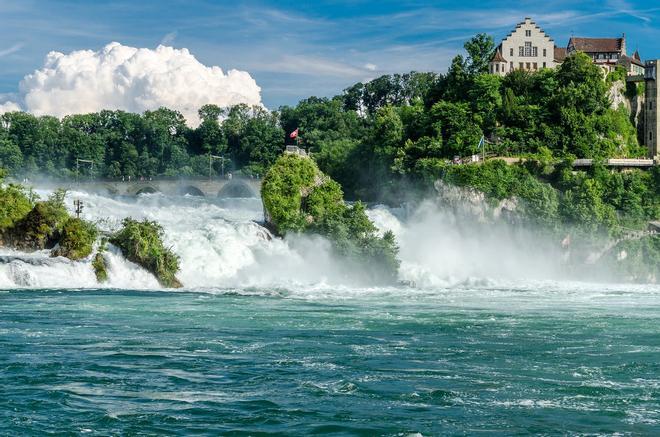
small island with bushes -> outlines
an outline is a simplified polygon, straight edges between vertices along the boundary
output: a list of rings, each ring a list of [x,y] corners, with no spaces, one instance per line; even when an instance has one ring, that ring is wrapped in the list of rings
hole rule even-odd
[[[100,284],[108,280],[108,275],[106,261],[103,255],[107,241],[117,246],[128,260],[141,266],[153,274],[163,287],[179,289],[182,285],[175,275],[179,270],[179,258],[168,248],[164,247],[162,226],[147,220],[141,222],[128,218],[123,221],[121,229],[97,243],[101,233],[95,224],[77,217],[70,216],[65,205],[66,192],[62,190],[55,191],[47,200],[41,200],[32,192],[19,185],[13,184],[2,185],[4,172],[0,176],[0,246],[7,247],[27,252],[49,250],[52,257],[63,257],[75,261],[81,261],[91,256],[98,245],[97,252],[90,263]]]
[[[284,154],[275,163],[267,173],[262,185],[262,196],[267,227],[280,237],[292,233],[313,234],[325,237],[331,242],[334,252],[348,265],[355,266],[374,283],[396,283],[399,264],[397,257],[398,249],[393,233],[389,231],[380,236],[376,228],[366,215],[364,206],[360,201],[348,206],[344,201],[342,189],[339,184],[323,173],[312,159],[294,154]]]

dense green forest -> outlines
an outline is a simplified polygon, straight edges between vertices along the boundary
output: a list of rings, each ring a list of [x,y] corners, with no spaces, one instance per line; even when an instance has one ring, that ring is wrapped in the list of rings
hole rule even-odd
[[[105,178],[209,175],[209,153],[223,158],[213,160],[213,172],[240,170],[247,174],[263,174],[281,153],[291,131],[299,127],[301,146],[313,152],[321,169],[340,183],[349,198],[374,199],[385,186],[403,180],[438,176],[447,159],[477,153],[481,137],[486,137],[488,150],[501,155],[550,154],[556,157],[568,156],[604,158],[642,155],[644,150],[638,143],[635,130],[624,108],[612,109],[607,95],[610,79],[604,81],[600,70],[583,53],[569,57],[559,69],[534,72],[517,71],[503,78],[485,73],[495,44],[490,36],[479,34],[465,44],[467,56],[457,55],[446,74],[416,72],[383,76],[369,82],[355,84],[334,98],[309,97],[294,107],[285,106],[271,112],[259,107],[240,105],[225,109],[208,104],[199,110],[201,125],[191,129],[179,112],[165,108],[138,114],[116,111],[67,116],[62,119],[19,112],[6,113],[0,117],[0,165],[16,176],[45,175],[56,177],[75,176],[77,158],[95,161],[93,176]],[[90,175],[89,164],[81,164],[81,174]]]

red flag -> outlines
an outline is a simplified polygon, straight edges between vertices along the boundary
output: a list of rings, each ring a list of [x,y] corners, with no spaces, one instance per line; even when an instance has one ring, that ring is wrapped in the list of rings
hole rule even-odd
[[[294,139],[298,137],[299,129],[300,128],[296,128],[290,135],[290,138]]]

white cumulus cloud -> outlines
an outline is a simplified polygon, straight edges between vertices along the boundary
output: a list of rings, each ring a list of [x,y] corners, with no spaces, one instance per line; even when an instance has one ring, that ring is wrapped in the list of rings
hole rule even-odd
[[[10,101],[6,101],[8,102],[0,103],[0,115],[7,112],[20,111],[23,109],[17,103]]]
[[[71,114],[95,112],[104,109],[118,109],[134,112],[156,109],[163,106],[180,111],[191,125],[198,124],[197,110],[204,104],[211,103],[224,107],[242,103],[261,106],[260,88],[246,71],[230,70],[226,73],[218,66],[208,67],[199,62],[187,49],[177,49],[161,45],[154,50],[150,49],[129,47],[113,42],[98,51],[82,50],[69,53],[51,52],[47,56],[43,67],[24,77],[19,86],[19,102],[24,109],[37,115],[53,115],[59,117]],[[15,109],[17,103],[7,102],[0,105],[0,112]]]

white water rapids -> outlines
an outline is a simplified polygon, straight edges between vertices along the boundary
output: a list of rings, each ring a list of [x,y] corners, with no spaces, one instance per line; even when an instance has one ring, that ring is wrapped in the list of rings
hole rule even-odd
[[[69,192],[66,199],[67,206],[73,208],[73,199],[81,199],[85,206],[82,218],[96,222],[102,230],[112,231],[118,228],[124,216],[157,221],[165,229],[165,242],[181,259],[181,270],[178,275],[185,289],[206,291],[236,289],[246,290],[279,289],[354,289],[366,286],[347,274],[331,255],[328,242],[318,237],[291,236],[285,239],[271,238],[269,233],[255,222],[263,219],[261,202],[257,199],[208,199],[192,197],[166,197],[159,194],[143,195],[133,198],[113,198],[81,192]],[[503,227],[494,228],[491,232],[477,232],[465,226],[453,215],[443,212],[430,202],[425,202],[412,212],[378,207],[368,210],[369,216],[382,231],[389,229],[395,233],[400,246],[400,279],[414,282],[418,288],[440,288],[485,282],[517,283],[521,281],[541,281],[562,279],[557,245],[545,242],[533,235]],[[82,288],[161,289],[154,277],[140,267],[124,259],[119,251],[110,245],[106,258],[108,265],[109,281],[102,285],[97,282],[91,264],[92,256],[78,263],[64,258],[51,258],[48,251],[27,254],[0,248],[0,288]],[[44,199],[48,193],[40,192]]]

